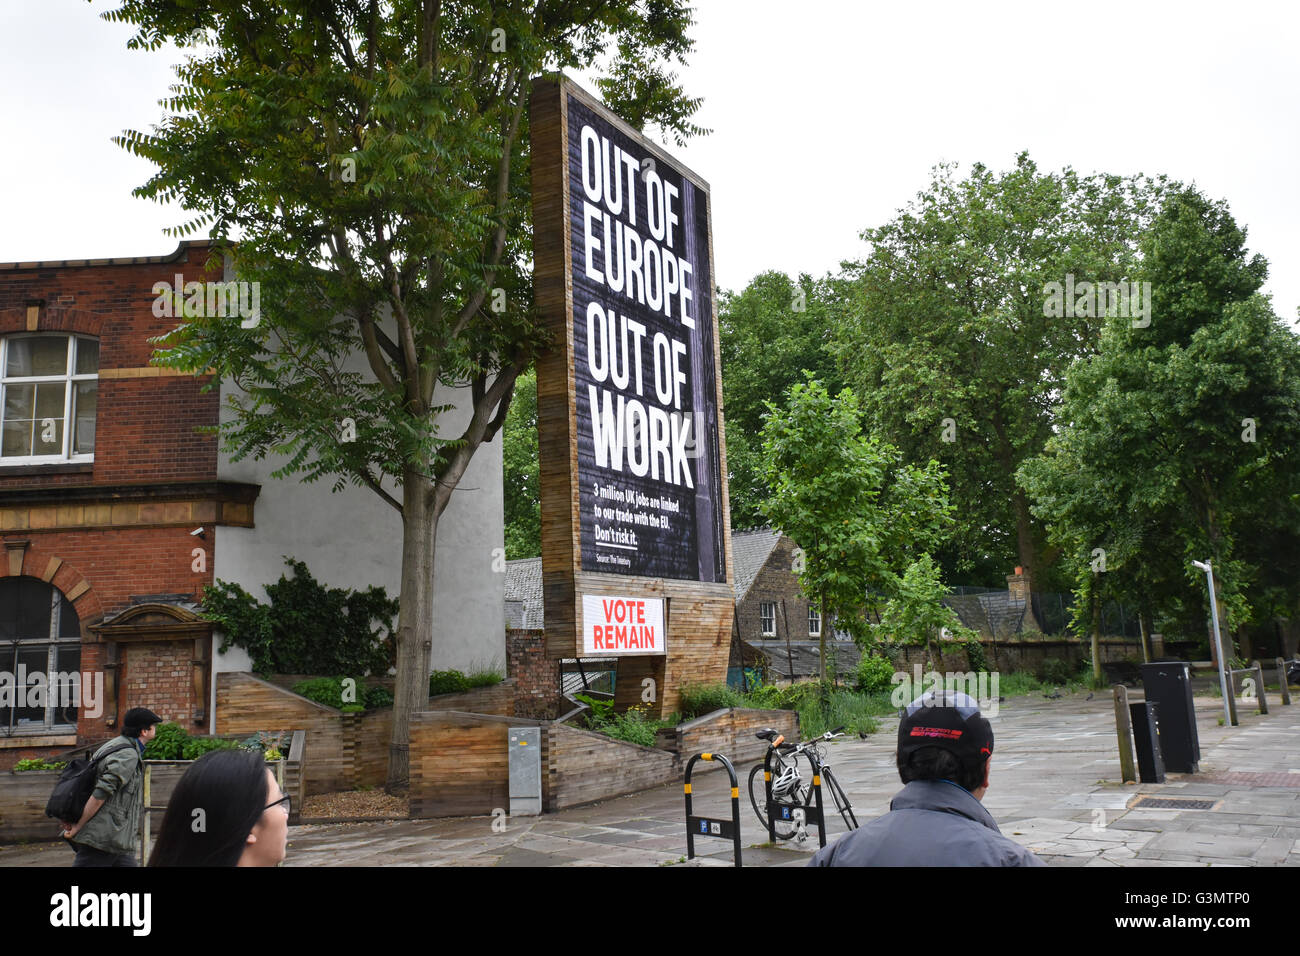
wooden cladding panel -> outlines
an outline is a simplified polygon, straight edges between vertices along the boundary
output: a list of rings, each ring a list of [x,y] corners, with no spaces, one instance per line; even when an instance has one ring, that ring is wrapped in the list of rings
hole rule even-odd
[[[724,532],[719,544],[725,552],[726,583],[709,583],[583,572],[581,562],[574,359],[572,253],[569,239],[568,92],[594,104],[590,97],[564,79],[543,76],[534,81],[530,108],[536,303],[552,338],[552,346],[537,361],[540,482],[542,500],[541,533],[547,657],[552,659],[582,656],[581,594],[629,594],[669,598],[666,656],[655,665],[640,657],[621,656],[616,702],[620,709],[642,701],[642,678],[653,677],[658,688],[650,711],[658,716],[675,708],[680,684],[692,682],[717,682],[725,679],[734,609],[733,577],[724,438],[722,434],[722,397],[711,229],[709,234],[710,290],[717,404]],[[702,180],[648,141],[645,148],[690,176],[704,187],[711,222],[711,196]]]
[[[548,811],[589,803],[682,779],[683,771],[674,754],[611,739],[602,735],[560,724],[549,727],[545,774],[551,781],[549,800],[544,804]]]

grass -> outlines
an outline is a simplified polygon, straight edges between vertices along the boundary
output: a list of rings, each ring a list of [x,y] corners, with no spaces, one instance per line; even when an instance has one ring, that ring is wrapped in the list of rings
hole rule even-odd
[[[759,685],[746,694],[722,684],[688,685],[681,690],[680,704],[684,718],[696,717],[725,707],[741,707],[794,710],[798,715],[801,735],[807,739],[844,725],[848,733],[875,733],[879,726],[875,717],[893,714],[896,709],[891,704],[889,691],[866,694],[846,688],[831,688],[823,695],[817,682],[808,682],[781,688],[768,685]]]

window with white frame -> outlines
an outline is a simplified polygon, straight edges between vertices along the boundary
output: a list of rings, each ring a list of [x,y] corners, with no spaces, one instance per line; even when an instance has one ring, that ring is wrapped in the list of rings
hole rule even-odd
[[[11,577],[0,579],[0,683],[7,685],[8,692],[0,694],[0,737],[55,731],[75,732],[80,700],[80,678],[71,676],[80,671],[81,655],[80,624],[74,607],[59,590],[34,577]]]
[[[763,636],[775,636],[775,603],[768,602],[760,603],[760,623]]]
[[[37,334],[9,336],[0,343],[0,465],[93,461],[96,422],[99,349],[96,339],[72,335]]]
[[[821,621],[820,614],[817,608],[810,604],[808,610],[808,632],[810,636],[820,636],[821,632]]]

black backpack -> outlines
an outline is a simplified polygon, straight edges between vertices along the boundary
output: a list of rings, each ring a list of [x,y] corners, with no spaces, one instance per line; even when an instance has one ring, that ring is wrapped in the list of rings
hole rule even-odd
[[[77,758],[69,762],[61,774],[47,803],[45,815],[74,826],[80,819],[90,798],[93,794],[98,775],[98,762],[113,753],[137,746],[133,743],[126,743],[105,752],[92,760]]]

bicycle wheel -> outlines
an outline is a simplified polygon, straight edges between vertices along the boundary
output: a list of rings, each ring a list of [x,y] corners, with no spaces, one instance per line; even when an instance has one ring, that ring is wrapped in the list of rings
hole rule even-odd
[[[774,780],[793,776],[797,778],[783,793],[773,793],[773,801],[780,807],[788,808],[790,819],[783,819],[784,814],[780,811],[773,827],[778,840],[788,840],[795,836],[797,828],[793,818],[793,810],[804,809],[806,814],[812,795],[812,767],[806,756],[800,754],[795,756],[773,755],[771,766]],[[754,810],[764,830],[768,827],[765,780],[763,774],[764,768],[761,762],[752,769],[749,778],[749,792]]]
[[[858,822],[848,799],[837,779],[833,775],[829,768],[823,768],[821,772],[821,779],[823,792],[829,792],[837,809],[850,831],[858,828]]]

